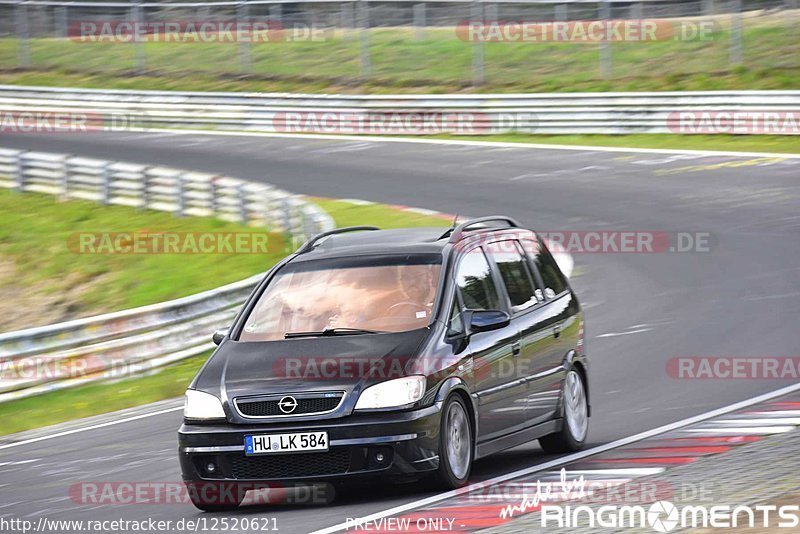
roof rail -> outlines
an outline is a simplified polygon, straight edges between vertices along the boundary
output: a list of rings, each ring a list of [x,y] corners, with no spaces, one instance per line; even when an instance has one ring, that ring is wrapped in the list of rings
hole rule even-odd
[[[307,241],[297,250],[296,254],[301,254],[312,250],[319,240],[332,235],[350,232],[361,231],[371,231],[380,230],[380,228],[373,226],[351,226],[349,227],[344,227],[335,229],[317,234]]]
[[[455,243],[463,239],[465,233],[472,226],[484,223],[491,222],[501,221],[506,223],[508,227],[520,227],[520,224],[512,218],[505,216],[488,216],[468,220],[455,227],[450,234],[449,243]],[[441,237],[446,237],[446,233],[445,235]]]

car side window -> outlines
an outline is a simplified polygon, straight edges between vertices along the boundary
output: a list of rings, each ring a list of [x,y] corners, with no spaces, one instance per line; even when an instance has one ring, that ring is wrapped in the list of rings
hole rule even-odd
[[[493,279],[491,269],[483,250],[479,247],[465,254],[459,266],[456,278],[456,283],[461,294],[465,309],[472,310],[502,310],[498,292]]]
[[[508,240],[491,243],[487,248],[490,255],[495,262],[504,284],[514,311],[524,310],[537,303],[533,276],[528,263],[522,252],[520,245],[514,240]]]
[[[553,257],[539,237],[539,241],[525,240],[522,241],[523,248],[533,260],[544,285],[544,292],[547,297],[551,298],[563,292],[567,287],[567,283]]]

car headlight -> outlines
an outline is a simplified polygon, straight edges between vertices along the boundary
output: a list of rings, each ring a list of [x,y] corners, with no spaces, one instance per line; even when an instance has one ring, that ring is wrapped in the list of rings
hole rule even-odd
[[[426,381],[425,376],[410,376],[386,381],[367,388],[361,393],[354,410],[389,408],[401,407],[415,403],[422,397],[425,391]]]
[[[189,389],[185,391],[184,418],[196,420],[217,419],[225,419],[225,413],[223,409],[221,401],[214,395],[196,390]]]

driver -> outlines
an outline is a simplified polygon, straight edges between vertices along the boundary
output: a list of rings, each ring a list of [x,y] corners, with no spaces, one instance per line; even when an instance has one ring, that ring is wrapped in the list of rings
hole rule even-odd
[[[404,302],[400,302],[396,305],[400,314],[425,322],[429,318],[432,311],[435,292],[435,282],[431,266],[419,265],[398,267],[398,280]]]

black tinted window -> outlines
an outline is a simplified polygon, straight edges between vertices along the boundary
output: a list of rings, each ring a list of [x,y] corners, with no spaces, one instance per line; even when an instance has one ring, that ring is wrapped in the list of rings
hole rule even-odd
[[[465,308],[472,310],[496,310],[501,309],[497,290],[494,283],[488,261],[481,249],[477,248],[466,254],[461,261],[458,271],[456,281],[461,293]]]
[[[540,237],[538,242],[526,240],[522,241],[523,246],[526,252],[534,259],[536,267],[540,274],[544,285],[544,290],[545,294],[551,297],[564,291],[567,287],[566,281],[551,254],[543,244]]]
[[[512,306],[518,309],[527,307],[535,303],[533,280],[527,261],[523,255],[516,241],[510,240],[490,244],[487,248],[490,255],[498,266],[498,270],[506,288]]]

